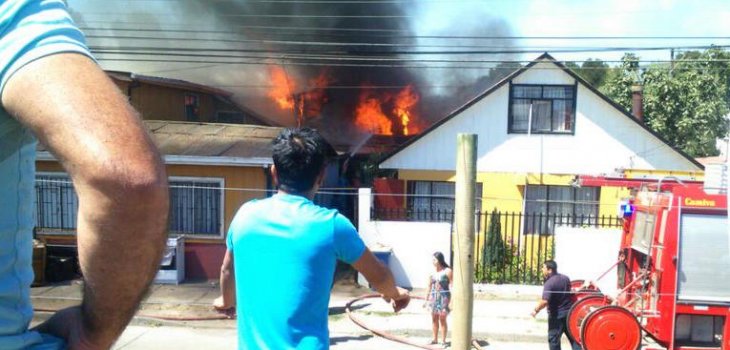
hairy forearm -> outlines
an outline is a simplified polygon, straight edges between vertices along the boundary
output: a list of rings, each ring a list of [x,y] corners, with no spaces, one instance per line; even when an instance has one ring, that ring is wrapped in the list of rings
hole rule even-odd
[[[164,170],[153,168],[143,174],[125,180],[122,174],[115,174],[119,178],[108,181],[89,181],[79,176],[76,187],[79,193],[78,246],[80,265],[85,281],[82,309],[83,322],[100,343],[113,342],[123,330],[135,312],[158,268],[164,243],[167,225],[168,199]]]
[[[386,298],[397,298],[400,294],[396,287],[394,278],[390,270],[384,267],[378,277],[373,279],[369,281],[376,290]]]
[[[223,300],[223,305],[226,307],[232,307],[236,305],[235,298],[235,276],[232,269],[229,269],[221,271],[220,282],[221,293]]]

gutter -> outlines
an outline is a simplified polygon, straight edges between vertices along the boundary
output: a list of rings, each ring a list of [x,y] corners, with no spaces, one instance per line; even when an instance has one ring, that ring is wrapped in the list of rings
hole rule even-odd
[[[164,163],[167,165],[194,165],[217,166],[251,167],[267,167],[273,163],[272,158],[266,157],[236,157],[214,156],[201,156],[179,155],[164,155]],[[36,152],[36,160],[43,161],[58,161],[53,155],[46,151]]]

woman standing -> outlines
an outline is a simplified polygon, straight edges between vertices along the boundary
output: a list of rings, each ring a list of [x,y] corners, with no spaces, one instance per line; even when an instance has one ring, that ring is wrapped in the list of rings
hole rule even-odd
[[[447,316],[450,311],[450,289],[452,282],[452,271],[444,259],[444,255],[440,252],[434,252],[432,262],[435,268],[435,272],[429,277],[429,288],[427,294],[427,301],[431,308],[433,336],[431,344],[437,344],[439,328],[441,328],[442,340],[442,344],[446,345],[446,337],[448,329],[447,322]]]

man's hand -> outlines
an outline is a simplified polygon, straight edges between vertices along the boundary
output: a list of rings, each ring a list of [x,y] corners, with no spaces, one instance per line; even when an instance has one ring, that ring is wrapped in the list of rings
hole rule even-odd
[[[533,310],[531,313],[531,317],[535,318],[538,312]]]
[[[408,291],[400,287],[396,287],[398,291],[398,296],[394,297],[390,302],[393,308],[394,312],[398,312],[408,306],[410,299],[410,295]]]
[[[48,320],[34,328],[35,331],[52,335],[66,340],[66,345],[68,349],[88,350],[97,349],[109,349],[113,343],[115,339],[94,339],[89,330],[84,327],[82,319],[83,318],[80,306],[75,306],[58,311]]]

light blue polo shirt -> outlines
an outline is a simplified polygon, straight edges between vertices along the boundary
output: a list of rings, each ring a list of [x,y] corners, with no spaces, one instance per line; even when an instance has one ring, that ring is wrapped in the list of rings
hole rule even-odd
[[[0,108],[0,349],[61,349],[65,347],[63,340],[27,330],[33,314],[30,298],[30,285],[33,281],[32,258],[32,242],[34,191],[34,168],[36,140],[32,134]],[[32,61],[51,54],[63,52],[76,52],[89,56],[82,33],[74,26],[62,0],[33,1],[29,0],[5,0],[0,3],[0,96],[9,78],[20,68]],[[43,95],[32,98],[42,99]]]
[[[351,264],[358,260],[366,247],[350,221],[335,210],[319,207],[305,197],[279,193],[268,199],[251,201],[241,207],[230,225],[228,236],[228,249],[233,251],[236,286],[239,344],[239,349],[257,350],[262,349],[329,349],[328,308],[331,287],[337,259]]]

